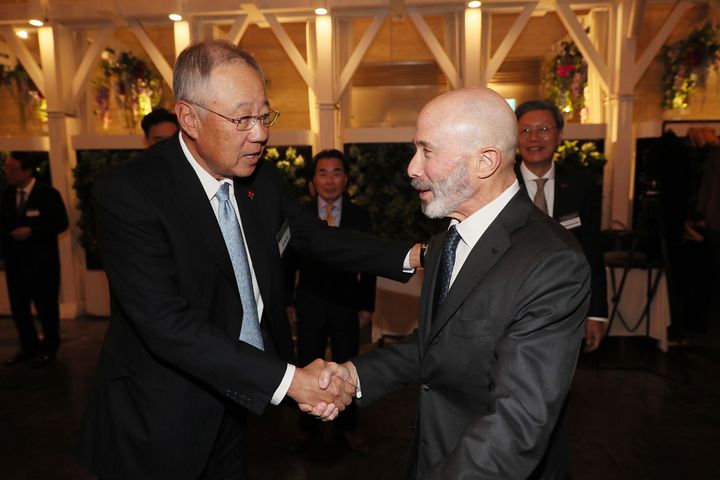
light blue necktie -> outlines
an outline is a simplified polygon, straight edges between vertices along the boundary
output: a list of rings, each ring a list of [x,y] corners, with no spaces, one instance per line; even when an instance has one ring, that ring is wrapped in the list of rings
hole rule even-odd
[[[243,318],[240,336],[240,340],[263,350],[264,348],[253,287],[251,274],[246,250],[239,222],[233,206],[229,199],[229,183],[223,182],[215,195],[219,203],[219,225],[230,257],[239,291],[243,309]]]

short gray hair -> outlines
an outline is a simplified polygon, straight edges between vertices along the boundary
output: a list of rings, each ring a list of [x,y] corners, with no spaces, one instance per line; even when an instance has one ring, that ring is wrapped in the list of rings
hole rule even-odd
[[[264,74],[259,64],[250,53],[238,46],[228,42],[219,40],[213,40],[193,44],[182,51],[176,61],[173,74],[173,89],[176,101],[182,100],[194,103],[202,103],[202,98],[212,71],[219,66],[240,61],[246,63],[256,71],[261,80],[265,84]]]

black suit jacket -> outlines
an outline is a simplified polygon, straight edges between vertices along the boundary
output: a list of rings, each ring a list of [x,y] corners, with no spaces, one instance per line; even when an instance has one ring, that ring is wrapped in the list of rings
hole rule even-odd
[[[586,255],[591,268],[591,298],[588,316],[608,318],[607,283],[603,257],[601,231],[601,190],[589,173],[582,170],[565,168],[556,164],[555,177],[554,204],[552,217],[560,222],[564,222],[579,216],[581,225],[570,229],[580,243]],[[516,173],[519,181],[524,188],[524,180],[518,166]]]
[[[49,268],[59,269],[59,258],[57,236],[68,228],[68,219],[63,201],[58,191],[51,186],[37,181],[26,201],[25,211],[19,215],[16,210],[16,201],[17,189],[11,186],[5,189],[2,195],[1,209],[2,253],[6,261],[7,268],[26,269],[34,272],[45,271]],[[17,228],[24,226],[31,227],[32,233],[30,237],[22,241],[15,240],[10,236],[10,232]]]
[[[323,226],[317,218],[306,214],[290,195],[271,164],[260,163],[252,177],[234,179],[235,193],[253,266],[265,307],[262,318],[265,352],[238,340],[242,319],[242,307],[232,266],[216,217],[206,194],[175,137],[158,144],[97,182],[93,190],[100,248],[111,291],[111,321],[100,356],[93,395],[81,427],[77,456],[81,463],[103,478],[197,479],[206,463],[226,408],[240,406],[258,415],[266,407],[293,357],[283,289],[282,263],[277,236],[285,222],[290,226],[292,244],[301,251],[324,255],[325,259],[353,270],[363,269],[403,280],[402,263],[410,245],[353,235]]]
[[[564,457],[552,440],[576,364],[589,295],[589,271],[585,257],[573,236],[534,206],[521,189],[489,227],[472,250],[443,302],[433,316],[432,310],[441,251],[446,232],[433,237],[428,247],[418,329],[403,342],[370,353],[355,360],[362,388],[362,403],[371,402],[403,383],[421,384],[414,438],[407,479],[489,479],[564,478]]]
[[[360,311],[374,311],[376,279],[374,274],[351,272],[339,270],[320,260],[294,252],[290,259],[290,273],[288,277],[291,305],[295,299],[303,301],[316,313],[301,320],[308,326],[321,321],[326,302],[331,302],[351,310]],[[337,228],[345,230],[351,230],[369,233],[373,230],[370,217],[366,210],[352,203],[346,196],[342,203],[341,221]],[[311,202],[307,207],[309,214],[317,216],[317,202]],[[296,271],[299,271],[297,288],[293,285]]]

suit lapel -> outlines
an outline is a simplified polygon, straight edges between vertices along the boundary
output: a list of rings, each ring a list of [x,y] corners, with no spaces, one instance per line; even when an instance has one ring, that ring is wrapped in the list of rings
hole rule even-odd
[[[429,330],[428,334],[424,336],[424,346],[423,351],[427,350],[432,340],[444,327],[456,311],[461,307],[465,300],[502,256],[511,246],[509,235],[526,222],[528,216],[532,211],[533,205],[527,197],[526,191],[521,188],[483,234],[471,251],[451,287],[444,302],[439,307],[433,319],[426,326]],[[434,296],[434,288],[436,273],[439,266],[440,247],[434,260],[431,281],[426,283],[432,283],[433,290],[423,289],[424,298]],[[432,299],[429,304],[431,309]]]
[[[566,176],[562,173],[561,169],[556,167],[555,178],[554,203],[553,214],[553,218],[558,219],[563,217],[573,212],[568,211],[567,205],[576,205],[577,202],[571,201],[574,194],[573,188],[570,182],[568,182]]]

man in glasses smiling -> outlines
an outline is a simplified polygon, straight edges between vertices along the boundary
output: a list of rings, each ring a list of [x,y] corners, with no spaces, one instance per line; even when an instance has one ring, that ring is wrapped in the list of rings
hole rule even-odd
[[[319,388],[318,375],[325,362],[318,360],[301,369],[295,367],[283,285],[283,258],[287,247],[322,259],[337,268],[374,273],[403,281],[409,277],[403,265],[411,245],[327,227],[293,199],[272,164],[261,161],[271,128],[280,114],[269,107],[262,70],[253,57],[235,45],[215,40],[190,46],[176,60],[173,83],[180,134],[158,144],[97,182],[93,193],[100,248],[111,291],[111,320],[97,369],[95,386],[79,436],[78,460],[101,478],[128,479],[245,479],[247,412],[259,414],[270,404],[277,405],[287,396],[303,405],[332,404],[332,418],[350,402],[356,388],[337,378],[327,390]],[[419,245],[412,257],[419,261]]]
[[[553,162],[553,156],[561,141],[564,124],[563,116],[555,105],[546,101],[527,101],[518,106],[515,112],[518,123],[518,149],[521,160],[516,170],[517,177],[525,187],[529,196],[540,209],[557,220],[577,237],[582,246],[592,270],[591,289],[591,301],[585,328],[585,351],[593,351],[600,346],[608,315],[607,286],[601,246],[600,215],[601,191],[587,172],[560,167]]]

